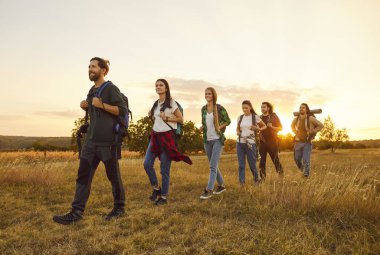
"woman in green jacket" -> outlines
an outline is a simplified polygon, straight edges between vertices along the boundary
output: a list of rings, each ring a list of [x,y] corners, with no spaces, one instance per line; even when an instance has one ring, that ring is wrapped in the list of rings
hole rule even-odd
[[[223,178],[218,165],[224,143],[226,139],[224,135],[225,130],[231,121],[225,108],[217,103],[217,94],[214,88],[210,87],[205,90],[205,97],[207,104],[203,106],[201,111],[202,115],[202,125],[201,129],[203,132],[204,147],[210,164],[210,174],[207,187],[204,192],[200,197],[202,199],[207,199],[211,198],[212,194],[220,194],[226,190]],[[214,192],[215,179],[218,183],[218,186]]]

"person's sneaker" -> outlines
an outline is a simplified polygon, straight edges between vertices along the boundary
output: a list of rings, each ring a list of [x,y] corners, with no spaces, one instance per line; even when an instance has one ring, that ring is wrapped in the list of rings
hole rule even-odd
[[[82,219],[83,217],[83,215],[81,211],[72,209],[71,211],[63,215],[57,215],[53,216],[53,221],[54,221],[60,224],[67,225],[72,224]]]
[[[125,212],[124,208],[113,208],[110,213],[109,213],[105,216],[105,220],[108,221],[109,221],[114,218],[117,218],[125,214]]]
[[[166,198],[160,197],[159,197],[155,203],[155,205],[166,205],[168,203]]]
[[[200,200],[201,199],[205,200],[211,198],[212,196],[212,191],[210,191],[206,189],[205,189],[204,193],[200,196]]]
[[[217,190],[213,191],[213,194],[220,194],[226,191],[226,188],[222,186],[219,185],[216,189]]]
[[[151,201],[155,202],[157,199],[159,195],[160,197],[161,193],[161,188],[157,189],[153,189],[151,196],[149,198]]]
[[[309,176],[308,174],[304,174],[304,178],[306,179],[310,177]]]

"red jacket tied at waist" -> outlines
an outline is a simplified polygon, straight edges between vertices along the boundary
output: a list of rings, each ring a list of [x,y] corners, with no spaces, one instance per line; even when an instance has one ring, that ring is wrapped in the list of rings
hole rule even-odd
[[[174,133],[172,131],[162,132],[155,132],[153,131],[151,135],[151,149],[152,153],[153,153],[160,158],[161,152],[165,152],[171,160],[177,161],[183,161],[186,163],[191,165],[192,163],[191,159],[187,156],[178,151],[178,149],[175,143]]]

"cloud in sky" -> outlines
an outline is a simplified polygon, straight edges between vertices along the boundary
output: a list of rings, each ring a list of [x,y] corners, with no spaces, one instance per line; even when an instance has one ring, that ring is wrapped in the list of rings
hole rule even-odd
[[[157,1],[113,1],[105,6],[101,0],[83,1],[33,1],[11,0],[0,7],[0,29],[2,33],[0,72],[4,88],[0,94],[0,134],[29,135],[68,135],[76,118],[84,115],[77,105],[84,99],[91,84],[88,80],[87,69],[89,59],[94,56],[102,56],[111,60],[111,69],[107,79],[111,79],[130,99],[134,120],[146,115],[156,97],[154,89],[155,78],[167,77],[172,87],[173,95],[185,108],[185,118],[200,123],[200,107],[206,103],[203,97],[204,88],[211,86],[216,88],[220,96],[219,102],[229,110],[232,119],[236,119],[241,112],[241,100],[250,99],[259,113],[260,102],[267,100],[273,102],[279,115],[286,121],[301,102],[307,102],[311,106],[324,108],[319,120],[330,114],[339,128],[347,127],[355,138],[380,138],[380,131],[356,131],[363,126],[380,127],[380,113],[367,109],[379,109],[380,57],[380,38],[379,27],[380,17],[379,13],[380,1],[322,1],[274,1],[242,0],[237,4],[229,0]],[[94,23],[94,13],[102,13],[102,22]],[[362,116],[359,121],[351,116]],[[93,39],[99,32],[103,35]]]
[[[12,121],[17,120],[24,119],[27,117],[23,115],[5,115],[1,114],[0,117],[0,122]]]

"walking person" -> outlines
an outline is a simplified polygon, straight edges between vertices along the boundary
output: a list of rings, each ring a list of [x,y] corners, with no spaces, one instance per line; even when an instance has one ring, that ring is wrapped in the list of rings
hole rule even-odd
[[[53,220],[58,223],[66,225],[76,222],[82,219],[84,210],[90,194],[92,180],[99,163],[102,162],[105,166],[107,177],[111,183],[114,202],[113,209],[104,219],[108,220],[119,217],[125,213],[125,194],[119,168],[117,153],[117,135],[115,132],[115,128],[118,123],[118,116],[124,116],[127,112],[127,107],[118,88],[110,81],[105,81],[105,77],[109,70],[109,62],[99,57],[95,57],[90,60],[88,75],[90,80],[94,82],[87,96],[87,99],[81,102],[80,106],[83,110],[88,111],[90,118],[90,123],[80,156],[78,175],[76,182],[76,189],[71,211],[66,214],[53,216]]]
[[[256,165],[257,145],[257,137],[256,132],[260,132],[264,131],[267,127],[265,124],[256,113],[250,101],[246,100],[242,102],[242,107],[243,113],[238,119],[237,123],[238,123],[236,131],[238,136],[237,142],[236,144],[238,160],[239,183],[243,186],[245,185],[245,173],[246,159],[248,162],[248,164],[254,178],[254,184],[257,185],[260,181],[260,177],[258,173]]]
[[[294,141],[294,159],[297,166],[299,168],[306,178],[310,175],[311,158],[312,146],[312,141],[315,137],[317,133],[323,128],[323,124],[315,118],[313,114],[310,111],[308,104],[302,103],[299,109],[299,116],[293,119],[291,126],[292,130],[295,134]]]
[[[183,123],[183,116],[176,102],[171,96],[169,84],[165,79],[158,79],[155,84],[156,93],[158,94],[158,99],[153,105],[149,113],[149,116],[154,122],[149,144],[146,153],[144,163],[144,168],[146,172],[153,190],[149,199],[157,205],[162,205],[167,204],[167,196],[169,191],[170,179],[170,170],[172,160],[177,161],[183,161],[189,164],[193,164],[190,158],[180,153],[177,148],[173,130],[177,129],[177,123]],[[160,160],[160,167],[162,179],[162,188],[158,182],[156,172],[154,168],[154,163],[157,156]]]
[[[267,128],[260,133],[260,143],[259,152],[261,157],[259,166],[260,172],[260,176],[262,179],[266,179],[266,159],[268,153],[275,167],[277,173],[282,176],[284,172],[279,157],[279,141],[277,133],[282,130],[282,125],[280,120],[276,113],[273,112],[273,105],[268,102],[262,102],[261,109],[262,115],[260,116],[263,122],[266,124]]]
[[[203,138],[205,150],[209,161],[210,173],[208,183],[206,188],[200,197],[200,199],[208,199],[212,197],[212,194],[220,194],[226,191],[225,184],[219,166],[219,162],[223,147],[226,139],[224,133],[226,128],[231,122],[227,112],[225,108],[217,103],[217,93],[215,89],[209,86],[205,91],[205,97],[207,104],[201,108],[202,125],[201,130],[203,133]],[[218,187],[214,191],[214,184],[216,180],[218,183]]]

